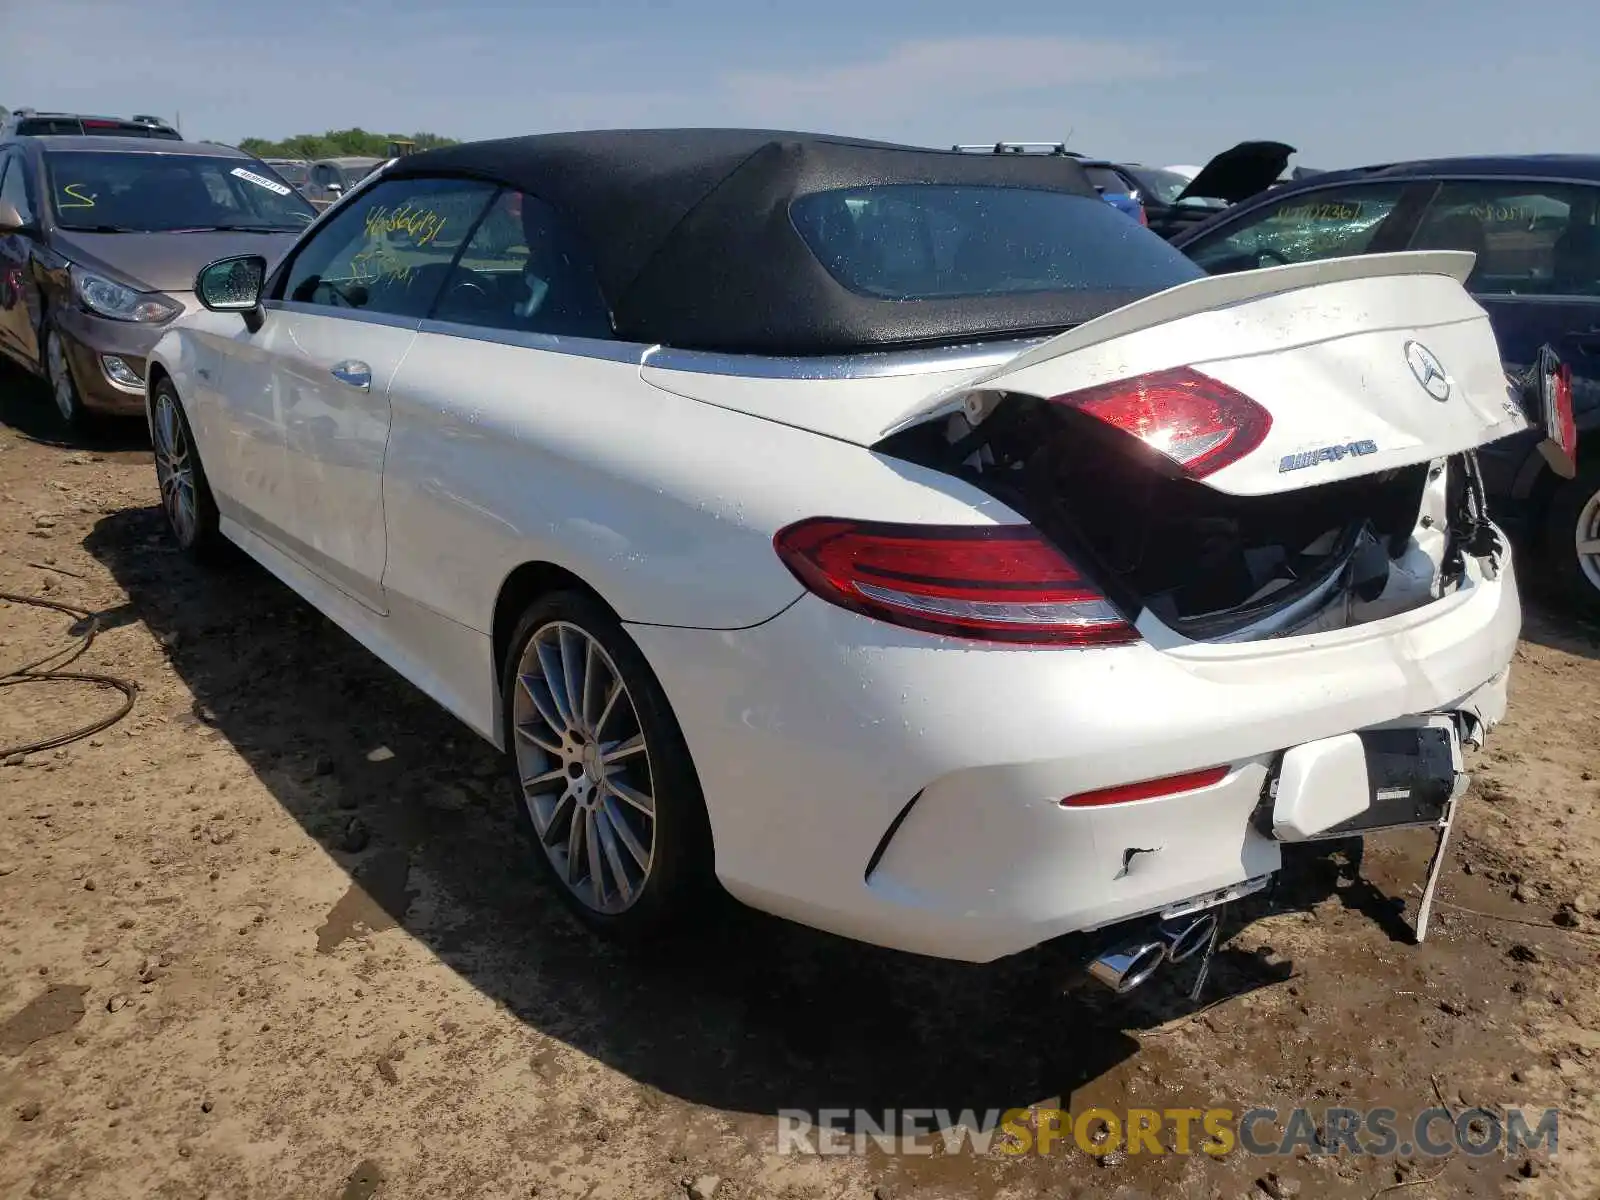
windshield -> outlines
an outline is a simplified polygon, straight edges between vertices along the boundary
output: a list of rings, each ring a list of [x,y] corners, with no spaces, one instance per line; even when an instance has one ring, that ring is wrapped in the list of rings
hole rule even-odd
[[[1146,294],[1201,277],[1204,273],[1178,251],[1100,199],[1071,193],[991,186],[914,184],[864,187],[823,192],[797,198],[791,205],[791,219],[814,255],[845,288],[869,296],[893,301],[1053,292],[1132,292]]]
[[[295,232],[311,222],[316,210],[261,162],[231,157],[153,153],[128,153],[56,150],[45,155],[51,205],[58,225],[69,230],[158,232],[220,228]]]
[[[1183,175],[1161,169],[1140,167],[1129,169],[1149,197],[1162,204],[1174,204],[1189,182]]]

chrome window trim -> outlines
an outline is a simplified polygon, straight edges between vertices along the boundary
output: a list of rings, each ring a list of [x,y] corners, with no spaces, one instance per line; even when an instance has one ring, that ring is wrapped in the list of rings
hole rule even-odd
[[[652,348],[642,365],[651,368],[690,373],[776,380],[826,380],[871,379],[975,369],[999,365],[1047,339],[1037,337],[993,342],[815,357],[782,357],[682,350],[666,347]]]
[[[427,318],[420,323],[419,332],[481,342],[563,354],[571,356],[619,362],[640,366],[653,348],[646,344],[570,335],[562,335],[499,329]]]
[[[266,310],[332,318],[360,323],[415,330],[420,323],[419,318],[355,309],[341,308],[295,301],[266,300],[261,303]]]
[[[1001,364],[1047,339],[1039,337],[998,342],[820,357],[778,357],[684,350],[637,342],[497,329],[429,318],[420,322],[418,332],[455,338],[686,373],[769,380],[839,380],[870,379],[975,369]],[[273,302],[268,306],[363,320],[361,312],[286,302]],[[406,324],[374,315],[364,318],[377,323]]]
[[[1533,293],[1493,292],[1474,289],[1471,294],[1477,298],[1540,304],[1570,304],[1577,303],[1600,304],[1600,294],[1568,293]]]

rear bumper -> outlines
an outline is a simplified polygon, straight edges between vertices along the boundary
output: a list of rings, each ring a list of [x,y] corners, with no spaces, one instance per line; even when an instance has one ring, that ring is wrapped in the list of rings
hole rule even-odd
[[[1425,609],[1336,633],[1243,645],[1192,645],[1161,652],[1146,644],[1091,650],[977,648],[883,625],[806,596],[765,625],[735,632],[630,626],[674,705],[699,773],[713,827],[718,877],[733,895],[757,908],[871,943],[948,958],[987,962],[1070,932],[1100,927],[1278,869],[1280,847],[1250,821],[1278,755],[1290,747],[1417,714],[1471,708],[1491,724],[1503,713],[1506,676],[1521,624],[1517,588],[1508,558],[1503,571]],[[1088,809],[1063,809],[1062,796],[1219,766],[1230,768],[1220,783],[1183,795]]]

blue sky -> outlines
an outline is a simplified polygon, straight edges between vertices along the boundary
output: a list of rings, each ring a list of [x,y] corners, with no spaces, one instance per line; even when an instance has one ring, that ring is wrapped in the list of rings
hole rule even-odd
[[[226,141],[358,125],[387,130],[426,129],[466,138],[601,126],[729,124],[824,130],[934,145],[1000,139],[1069,140],[1076,150],[1154,163],[1197,163],[1237,140],[1272,137],[1299,146],[1301,164],[1330,167],[1426,154],[1600,150],[1600,5],[1591,0],[1546,0],[1538,6],[1497,0],[1347,0],[1334,4],[1251,0],[1013,1],[912,0],[657,0],[453,0],[252,0],[0,0],[0,104],[118,112],[180,113],[186,135]]]

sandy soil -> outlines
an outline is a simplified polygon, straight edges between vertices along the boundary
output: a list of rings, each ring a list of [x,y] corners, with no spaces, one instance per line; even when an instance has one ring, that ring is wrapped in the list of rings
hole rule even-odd
[[[251,563],[196,572],[164,540],[149,455],[137,426],[74,442],[58,437],[41,389],[5,371],[0,391],[0,587],[98,610],[104,629],[78,667],[122,674],[140,686],[133,713],[97,736],[0,766],[0,1197],[667,1197],[712,1191],[718,1197],[1398,1196],[1600,1196],[1595,1120],[1600,1116],[1600,879],[1600,638],[1532,602],[1513,678],[1513,714],[1481,756],[1444,887],[1446,907],[1425,946],[1409,945],[1406,925],[1430,843],[1407,835],[1371,843],[1358,879],[1327,856],[1301,862],[1296,884],[1229,937],[1210,987],[1216,1006],[1187,1019],[1176,979],[1115,1003],[1046,952],[982,969],[906,959],[749,914],[732,914],[692,946],[641,959],[590,942],[526,870],[499,759]],[[1134,1156],[778,1156],[779,1109],[1295,1105],[1560,1107],[1559,1155],[1428,1158]],[[0,689],[0,746],[66,730],[116,706],[115,693],[64,682]],[[0,670],[68,643],[71,620],[26,606],[0,606]]]

